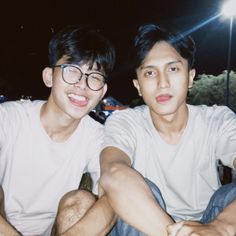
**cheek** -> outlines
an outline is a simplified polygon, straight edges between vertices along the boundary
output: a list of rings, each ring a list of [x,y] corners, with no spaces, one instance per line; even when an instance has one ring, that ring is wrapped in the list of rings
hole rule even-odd
[[[150,91],[155,90],[156,86],[157,88],[157,84],[156,80],[147,80],[143,81],[140,81],[139,86],[140,84],[140,90],[143,91]]]
[[[179,83],[177,84],[175,85],[177,86],[174,86],[175,93],[179,95],[179,97],[186,97],[188,91],[188,87],[187,83]]]
[[[177,89],[180,90],[184,90],[188,89],[188,77],[186,75],[182,75],[180,76],[179,76],[170,80],[171,84],[172,87]]]
[[[59,88],[63,86],[64,85],[63,80],[58,77],[54,77],[52,81],[52,87],[55,88]]]
[[[90,97],[92,100],[94,104],[99,102],[103,97],[103,92],[99,92],[101,93],[94,93],[90,95]]]

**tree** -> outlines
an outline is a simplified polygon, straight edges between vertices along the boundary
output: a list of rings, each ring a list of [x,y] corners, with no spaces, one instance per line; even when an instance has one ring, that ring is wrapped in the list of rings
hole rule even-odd
[[[221,74],[216,76],[212,75],[205,75],[207,74],[198,75],[195,81],[194,80],[193,88],[189,91],[188,102],[190,104],[198,105],[202,104],[211,105],[217,104],[218,105],[225,105],[226,78],[227,72],[225,71]],[[229,107],[234,111],[236,111],[236,74],[233,70],[230,74],[230,81],[229,86],[230,90],[229,99]]]

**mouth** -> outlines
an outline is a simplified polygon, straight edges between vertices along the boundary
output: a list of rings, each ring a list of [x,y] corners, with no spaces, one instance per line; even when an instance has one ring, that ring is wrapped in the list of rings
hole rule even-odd
[[[156,97],[156,101],[160,103],[166,103],[170,101],[172,97],[171,95],[167,94],[162,94],[164,95],[160,95]]]
[[[86,97],[81,95],[73,94],[75,93],[72,93],[68,94],[69,99],[72,104],[79,107],[83,107],[87,106],[87,105],[89,101],[90,100]]]

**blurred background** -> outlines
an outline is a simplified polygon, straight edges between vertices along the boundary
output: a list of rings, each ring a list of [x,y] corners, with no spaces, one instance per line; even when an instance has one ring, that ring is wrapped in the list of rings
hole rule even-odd
[[[196,42],[197,48],[196,62],[195,65],[198,75],[212,75],[216,77],[227,71],[227,64],[229,40],[229,30],[230,20],[219,16],[224,0],[178,0],[174,1],[140,0],[115,0],[83,1],[79,0],[75,1],[46,1],[42,0],[40,1],[29,1],[7,2],[1,7],[0,22],[1,29],[0,44],[0,95],[4,95],[9,100],[22,98],[41,99],[46,99],[49,93],[48,89],[44,87],[41,77],[41,73],[44,67],[47,66],[47,51],[48,43],[53,33],[67,24],[88,23],[98,27],[109,37],[115,46],[117,51],[117,61],[115,69],[111,76],[111,81],[109,84],[109,91],[106,95],[113,97],[121,103],[126,105],[132,103],[138,96],[132,84],[132,79],[130,76],[128,68],[129,63],[128,58],[129,51],[133,38],[138,26],[142,24],[155,22],[167,27],[172,27],[178,29],[182,32],[190,33]],[[231,65],[232,70],[236,71],[236,36],[235,38],[236,25],[232,28],[232,32]]]

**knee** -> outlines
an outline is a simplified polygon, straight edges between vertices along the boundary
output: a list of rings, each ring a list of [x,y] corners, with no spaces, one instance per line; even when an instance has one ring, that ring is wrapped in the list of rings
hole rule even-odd
[[[96,199],[96,197],[91,193],[85,190],[72,190],[64,195],[60,201],[59,204],[59,210],[62,209],[69,208],[75,206],[78,208],[89,208],[95,203]]]
[[[53,229],[53,231],[58,232],[55,234],[60,234],[64,232],[81,219],[92,206],[95,203],[96,199],[94,195],[89,192],[85,190],[74,190],[65,194],[62,198],[59,203],[58,210]]]

